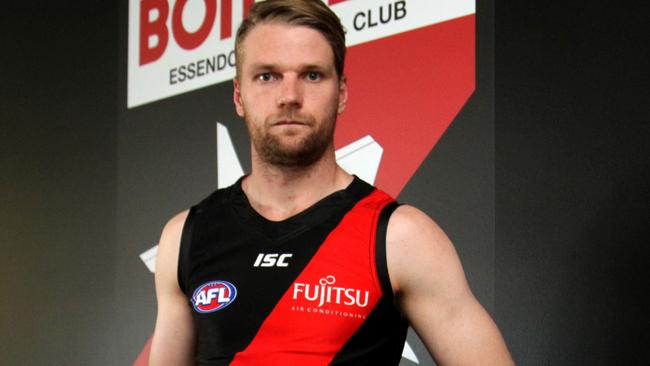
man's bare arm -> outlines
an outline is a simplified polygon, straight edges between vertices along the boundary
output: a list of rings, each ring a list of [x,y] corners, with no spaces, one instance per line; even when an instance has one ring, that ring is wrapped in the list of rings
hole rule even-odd
[[[158,310],[149,363],[150,366],[174,366],[193,365],[194,337],[194,332],[191,313],[187,301],[178,284],[177,273],[178,257],[182,230],[188,211],[185,211],[172,218],[167,224],[163,230],[160,241],[156,261],[155,282]]]
[[[474,297],[468,285],[458,256],[451,242],[442,230],[427,215],[410,206],[400,206],[392,216],[389,222],[387,238],[387,253],[389,273],[396,297],[397,303],[436,361],[440,366],[491,365],[514,365],[499,330],[489,315]]]

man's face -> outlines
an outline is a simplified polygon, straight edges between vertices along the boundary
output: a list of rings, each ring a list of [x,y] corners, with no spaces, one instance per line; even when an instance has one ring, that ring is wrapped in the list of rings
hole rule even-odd
[[[284,167],[302,167],[317,161],[329,148],[333,149],[333,134],[337,115],[344,110],[347,97],[347,88],[344,78],[339,79],[334,66],[332,49],[326,39],[317,31],[307,27],[290,25],[284,23],[272,22],[257,25],[251,30],[242,43],[242,56],[240,72],[234,83],[234,100],[238,114],[245,119],[254,148],[253,153],[266,163]]]

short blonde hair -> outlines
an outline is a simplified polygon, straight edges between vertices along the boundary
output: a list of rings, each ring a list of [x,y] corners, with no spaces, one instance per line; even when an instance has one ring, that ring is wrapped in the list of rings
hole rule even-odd
[[[236,61],[237,75],[241,73],[241,63],[243,58],[242,49],[242,44],[248,33],[257,25],[269,22],[283,22],[288,24],[309,27],[321,33],[326,39],[331,47],[334,57],[333,61],[338,77],[342,77],[343,73],[346,52],[345,39],[345,31],[337,15],[326,5],[320,0],[267,0],[253,5],[248,16],[241,24],[237,32],[235,42]]]

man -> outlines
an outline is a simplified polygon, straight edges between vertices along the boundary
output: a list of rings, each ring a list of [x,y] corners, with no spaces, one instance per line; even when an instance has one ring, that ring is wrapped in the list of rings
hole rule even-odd
[[[160,242],[156,275],[158,313],[150,358],[150,365],[398,365],[408,324],[412,325],[439,365],[509,365],[513,364],[497,327],[471,293],[454,248],[442,230],[424,213],[408,205],[397,206],[391,197],[343,171],[335,162],[333,135],[337,115],[344,112],[349,94],[343,70],[345,51],[344,33],[338,18],[319,0],[271,0],[254,5],[238,32],[236,41],[237,75],[234,81],[234,101],[238,114],[244,118],[251,138],[252,172],[231,187],[217,191],[198,205],[174,217],[164,228]]]

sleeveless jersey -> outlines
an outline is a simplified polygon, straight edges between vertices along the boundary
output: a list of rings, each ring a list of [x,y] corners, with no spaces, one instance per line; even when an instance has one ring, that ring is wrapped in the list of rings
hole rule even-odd
[[[406,335],[407,324],[393,304],[393,296],[388,277],[385,250],[385,236],[388,219],[396,204],[390,196],[355,177],[347,188],[329,195],[306,210],[284,221],[272,222],[259,215],[251,206],[241,188],[241,180],[231,187],[218,190],[199,204],[191,208],[183,229],[179,258],[178,281],[187,298],[192,311],[196,335],[195,358],[197,365],[240,365],[244,366],[279,365],[399,365]]]

